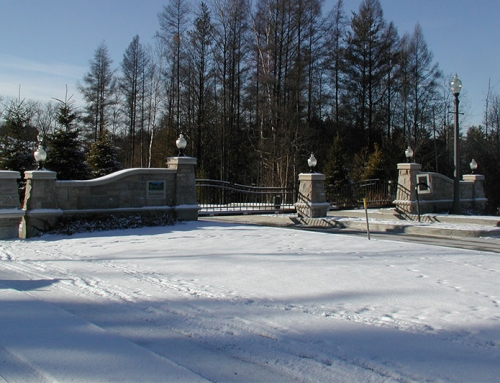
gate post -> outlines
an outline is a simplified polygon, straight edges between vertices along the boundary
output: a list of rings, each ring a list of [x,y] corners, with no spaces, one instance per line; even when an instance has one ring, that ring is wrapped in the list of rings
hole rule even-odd
[[[21,178],[20,172],[15,171],[0,171],[0,239],[4,239],[19,238],[19,226],[20,220],[24,213],[20,208],[20,204],[17,180]]]
[[[476,174],[469,174],[467,175],[463,175],[463,181],[460,185],[461,189],[461,198],[467,200],[468,200],[468,207],[480,212],[484,211],[487,200],[485,196],[483,184],[485,179],[484,175]]]
[[[324,187],[325,175],[320,173],[301,173],[299,176],[299,188],[298,201],[295,205],[298,216],[304,218],[314,218],[325,217],[329,210],[330,204],[326,201],[326,197]]]
[[[400,163],[396,165],[399,172],[398,179],[397,196],[394,202],[398,210],[408,214],[416,214],[417,210],[416,202],[417,196],[417,191],[415,187],[417,183],[417,174],[419,174],[421,170],[421,164],[415,163]]]
[[[167,168],[176,170],[175,198],[174,207],[177,217],[181,220],[185,220],[189,221],[198,219],[198,215],[199,207],[197,203],[196,190],[195,167],[197,163],[197,159],[193,157],[181,156],[177,157],[167,157]]]
[[[58,209],[58,204],[55,186],[57,172],[45,170],[36,171],[25,171],[25,177],[27,182],[23,209],[25,213],[19,228],[19,237],[23,239],[39,235],[43,231],[53,228],[62,214],[62,210]]]

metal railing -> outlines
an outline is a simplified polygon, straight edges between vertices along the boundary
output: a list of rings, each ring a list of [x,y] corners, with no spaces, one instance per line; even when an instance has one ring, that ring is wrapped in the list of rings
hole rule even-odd
[[[371,208],[376,207],[386,207],[393,206],[393,202],[396,198],[397,188],[397,182],[391,181],[384,181],[377,179],[371,179],[357,183],[336,187],[332,185],[325,186],[326,199],[330,204],[332,209],[344,209],[359,208],[363,206],[363,199],[366,198],[367,206]]]
[[[243,185],[225,181],[205,179],[196,179],[197,202],[200,207],[199,215],[233,214],[272,213],[294,213],[296,210],[294,205],[297,201],[298,192],[295,188],[275,187],[264,187]],[[397,182],[373,179],[340,187],[329,185],[325,187],[326,200],[331,204],[330,209],[351,209],[363,207],[363,199],[366,198],[368,208],[393,206],[393,202],[396,198]]]
[[[276,213],[283,213],[294,212],[297,192],[295,188],[273,187],[262,187],[237,184],[224,181],[204,179],[197,179],[196,184],[197,202],[201,209],[198,214],[203,215],[226,214]]]

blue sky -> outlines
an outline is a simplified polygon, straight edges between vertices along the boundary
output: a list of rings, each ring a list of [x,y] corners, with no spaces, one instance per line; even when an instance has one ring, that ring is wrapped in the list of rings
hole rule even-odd
[[[100,42],[105,41],[114,64],[118,68],[124,51],[137,33],[143,43],[151,42],[158,27],[157,15],[167,0],[0,0],[1,19],[0,28],[0,95],[18,97],[20,87],[20,97],[45,101],[53,97],[64,98],[66,84],[76,99],[80,98],[75,85],[89,69],[88,64]],[[489,80],[495,92],[500,92],[500,66],[499,31],[500,0],[380,0],[386,20],[394,22],[400,34],[412,32],[416,23],[421,25],[428,45],[443,72],[450,77],[457,72],[463,83],[462,105],[466,112],[462,126],[481,123]],[[361,0],[344,0],[346,12],[357,11]],[[324,0],[324,11],[330,10],[337,0]]]

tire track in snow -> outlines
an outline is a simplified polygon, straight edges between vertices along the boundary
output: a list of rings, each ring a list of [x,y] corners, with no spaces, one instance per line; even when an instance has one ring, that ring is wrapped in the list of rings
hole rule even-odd
[[[7,383],[11,382],[22,383],[30,383],[34,382],[41,383],[47,383],[54,382],[54,379],[41,372],[37,367],[12,353],[6,349],[0,346],[0,383]]]
[[[225,293],[216,292],[217,288],[205,285],[200,287],[195,284],[196,280],[185,281],[168,279],[159,274],[138,272],[135,264],[120,265],[109,261],[83,260],[76,256],[57,256],[50,253],[52,260],[81,261],[90,263],[102,268],[111,268],[127,275],[135,281],[130,285],[143,285],[148,287],[140,290],[139,294],[129,291],[126,286],[117,286],[88,275],[82,276],[44,261],[23,261],[11,262],[8,267],[17,272],[35,279],[45,279],[49,276],[60,281],[55,287],[102,304],[102,299],[128,304],[140,304],[134,308],[148,315],[148,319],[160,327],[166,327],[177,333],[201,342],[210,349],[222,352],[237,360],[257,366],[280,370],[289,377],[295,376],[304,381],[303,371],[310,371],[312,382],[323,379],[334,372],[340,377],[344,369],[348,375],[352,373],[352,366],[358,367],[360,376],[373,375],[383,377],[386,382],[390,374],[399,376],[393,381],[410,382],[415,380],[400,379],[399,375],[366,362],[362,362],[357,359],[334,353],[325,354],[317,351],[315,345],[302,340],[300,336],[293,340],[290,336],[291,330],[275,324],[271,327],[256,316],[251,320],[239,317],[236,313],[240,311],[240,306],[253,307],[269,311],[268,316],[273,316],[276,310],[283,311],[278,307],[237,295],[230,297]],[[190,299],[175,304],[152,301],[142,302],[151,286],[155,286],[162,293],[173,291],[179,299],[186,296]],[[232,314],[222,317],[217,314],[219,306],[232,306]],[[201,300],[210,300],[214,309],[195,304]]]

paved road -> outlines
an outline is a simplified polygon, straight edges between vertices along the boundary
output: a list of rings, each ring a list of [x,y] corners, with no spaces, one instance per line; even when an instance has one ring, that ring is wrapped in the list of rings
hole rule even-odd
[[[459,248],[473,250],[485,251],[499,253],[500,255],[500,238],[471,238],[467,237],[461,238],[449,238],[411,235],[405,234],[400,234],[371,233],[370,236],[374,239],[379,239],[426,244],[439,246]],[[327,232],[339,235],[347,234],[366,237],[368,235],[364,232],[341,229],[302,228],[301,229]]]
[[[421,235],[396,232],[381,232],[373,231],[370,238],[398,241],[418,243],[440,246],[492,252],[500,254],[500,237],[465,237],[438,235],[444,231],[434,230],[430,227],[427,229],[434,235]],[[284,227],[301,230],[308,230],[325,232],[340,235],[347,234],[366,237],[366,232],[360,229],[349,228],[319,227],[293,224],[289,217],[284,216],[280,217],[252,215],[243,215],[239,216],[226,216],[204,217],[199,220],[201,220],[249,224],[265,226],[275,226]]]

